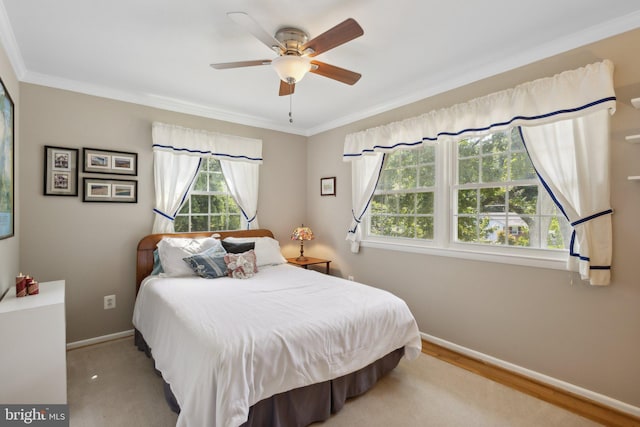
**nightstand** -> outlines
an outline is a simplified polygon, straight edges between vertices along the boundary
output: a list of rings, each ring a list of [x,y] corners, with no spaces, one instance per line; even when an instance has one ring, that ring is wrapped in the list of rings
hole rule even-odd
[[[308,270],[308,266],[311,265],[326,264],[326,274],[330,274],[330,265],[331,261],[329,260],[310,257],[306,257],[306,260],[302,261],[298,261],[295,257],[293,258],[287,258],[287,262],[293,264],[300,266]]]

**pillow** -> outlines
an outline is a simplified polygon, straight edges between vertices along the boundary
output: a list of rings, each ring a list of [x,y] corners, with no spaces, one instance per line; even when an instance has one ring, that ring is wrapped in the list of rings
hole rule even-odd
[[[209,248],[216,247],[221,254],[226,253],[219,240],[210,237],[193,239],[189,238],[173,238],[165,237],[157,244],[159,257],[162,267],[166,275],[171,277],[184,276],[194,276],[195,274],[188,264],[184,262],[184,258],[203,252]]]
[[[218,247],[214,246],[201,253],[190,256],[183,259],[198,276],[209,279],[213,279],[227,275],[227,266],[224,258],[225,254],[220,252]]]
[[[153,257],[154,261],[152,270],[151,275],[157,275],[164,272],[159,256],[158,249],[156,248],[153,252]]]
[[[262,266],[279,264],[283,264],[287,262],[281,253],[279,243],[277,240],[269,237],[249,237],[245,238],[227,237],[222,242],[240,243],[255,242],[255,251],[258,267]]]
[[[221,243],[227,253],[235,253],[233,254],[243,253],[255,249],[255,243],[253,242],[236,243],[223,240]]]
[[[235,254],[229,253],[224,256],[224,260],[228,269],[228,275],[233,278],[240,279],[246,279],[251,277],[258,272],[255,251],[250,249],[249,251],[239,254]]]

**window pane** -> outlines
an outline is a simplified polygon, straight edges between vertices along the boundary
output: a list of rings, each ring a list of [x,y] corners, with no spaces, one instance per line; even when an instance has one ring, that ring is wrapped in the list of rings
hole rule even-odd
[[[434,196],[432,192],[425,192],[416,194],[417,201],[417,205],[416,214],[433,214],[434,210]]]
[[[538,206],[538,186],[514,186],[509,191],[509,211],[521,214],[536,214]]]
[[[492,154],[502,153],[508,151],[511,141],[510,134],[506,132],[497,132],[482,138],[482,153],[487,154],[494,153]]]
[[[508,230],[509,240],[509,245],[527,247],[539,247],[539,225],[536,217],[524,216],[520,216],[515,214],[513,215],[509,215],[509,226]]]
[[[223,216],[219,215],[212,215],[211,214],[209,224],[210,222],[210,230],[223,230],[227,229],[225,221]]]
[[[416,238],[423,239],[433,240],[434,236],[434,222],[433,217],[418,217],[416,220]]]
[[[196,179],[195,185],[194,186],[193,191],[207,191],[207,174],[205,173],[199,173]]]
[[[458,155],[460,158],[465,157],[477,156],[480,154],[478,141],[477,143],[475,139],[473,140],[466,139],[458,142]]]
[[[391,234],[391,229],[392,221],[391,217],[385,216],[375,215],[371,215],[370,226],[370,234],[382,236],[387,236]]]
[[[470,183],[479,182],[479,158],[469,158],[467,159],[461,159],[458,163],[458,182],[461,184],[465,184]]]
[[[403,194],[398,196],[399,213],[404,214],[415,214],[415,194],[411,193],[412,194]]]
[[[421,166],[418,170],[418,176],[417,187],[431,187],[435,186],[435,165],[429,165],[425,166]]]
[[[435,146],[429,145],[424,145],[422,149],[418,151],[418,163],[421,164],[431,163],[435,163]]]
[[[241,219],[240,215],[229,215],[228,218],[228,225],[227,229],[230,230],[235,230],[240,229],[241,223]]]
[[[457,240],[463,242],[473,242],[477,241],[477,222],[476,218],[470,217],[458,217],[457,224]]]
[[[418,155],[416,150],[415,149],[413,150],[402,150],[398,152],[396,152],[400,154],[400,165],[403,166],[413,166],[417,163]]]
[[[176,232],[189,232],[189,217],[187,216],[177,216],[174,221],[174,228]]]
[[[211,212],[214,213],[225,213],[226,211],[226,205],[225,201],[226,197],[224,196],[210,196],[211,204]]]
[[[178,214],[178,215],[183,214],[188,214],[189,212],[190,202],[189,204],[189,199],[187,199],[181,208]]]
[[[209,187],[208,191],[213,192],[226,192],[226,184],[223,176],[221,172],[213,172],[209,174]]]
[[[392,190],[395,188],[401,188],[398,179],[398,171],[395,169],[388,169],[390,170],[385,170],[381,173],[381,177],[377,188],[380,190]]]
[[[404,189],[415,189],[417,182],[417,168],[404,168],[399,170],[400,175],[400,180],[401,180],[399,188]]]
[[[191,230],[194,231],[208,231],[209,229],[207,228],[208,220],[208,216],[206,215],[193,215],[191,218]]]
[[[235,214],[240,214],[240,209],[236,203],[232,196],[227,196],[226,199],[227,212]]]
[[[503,187],[491,187],[480,189],[480,212],[504,212],[506,204],[505,197],[506,189]]]
[[[204,195],[191,195],[191,212],[194,213],[205,214],[209,212],[208,201],[208,196]]]
[[[536,174],[532,164],[528,156],[525,152],[519,152],[517,153],[512,153],[511,168],[511,180],[523,180],[532,179],[536,178]]]
[[[477,199],[478,191],[475,189],[471,189],[467,190],[459,190],[457,194],[458,194],[458,213],[465,213],[469,214],[473,213],[477,213]]]
[[[506,167],[508,155],[500,154],[498,155],[488,156],[484,156],[481,158],[482,162],[482,182],[487,183],[508,181],[508,170]]]

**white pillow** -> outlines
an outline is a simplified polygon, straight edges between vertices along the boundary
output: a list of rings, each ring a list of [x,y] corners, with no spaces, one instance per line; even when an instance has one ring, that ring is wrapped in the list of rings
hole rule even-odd
[[[258,267],[268,265],[284,264],[288,261],[282,256],[278,240],[268,237],[228,237],[223,240],[233,243],[238,243],[255,242],[255,246],[254,250],[256,255],[257,265]]]
[[[215,247],[219,247],[221,255],[226,253],[219,240],[211,237],[191,239],[192,238],[174,238],[164,237],[157,245],[160,261],[165,274],[172,277],[181,276],[194,276],[196,275],[187,262],[182,259],[203,252],[208,249]]]

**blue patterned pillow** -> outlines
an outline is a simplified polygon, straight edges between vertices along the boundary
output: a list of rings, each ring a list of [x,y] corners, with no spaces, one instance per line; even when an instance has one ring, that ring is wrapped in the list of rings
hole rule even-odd
[[[222,248],[216,247],[212,247],[201,253],[190,256],[183,259],[192,269],[198,276],[209,279],[227,276],[228,271],[224,257],[226,252],[219,250]]]
[[[153,250],[153,255],[154,261],[153,268],[151,274],[152,275],[157,275],[164,272],[159,256],[158,249]]]

